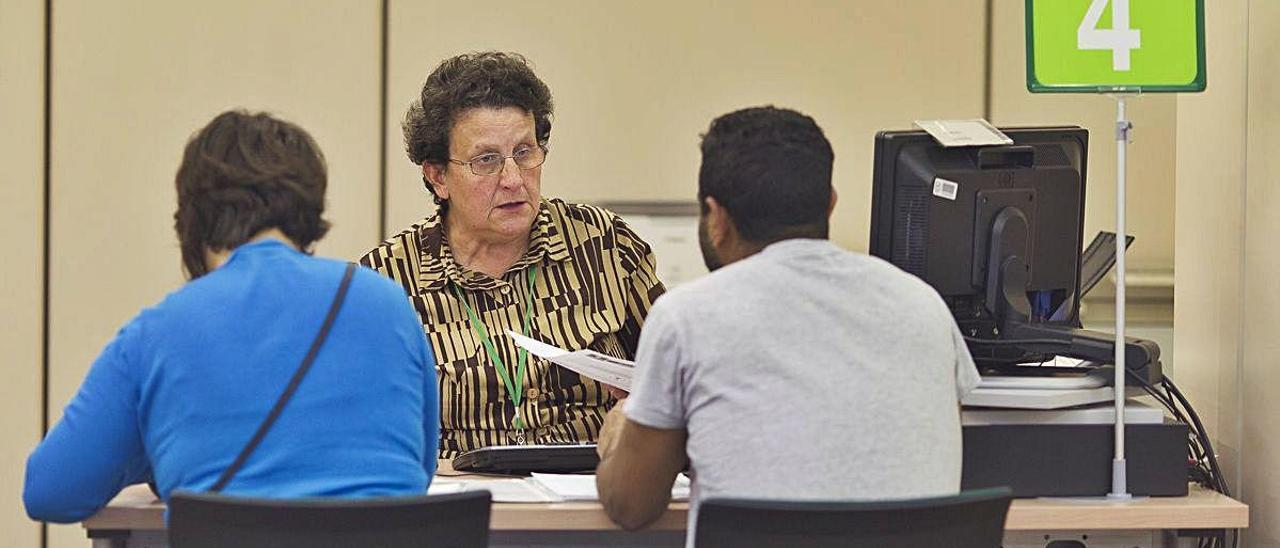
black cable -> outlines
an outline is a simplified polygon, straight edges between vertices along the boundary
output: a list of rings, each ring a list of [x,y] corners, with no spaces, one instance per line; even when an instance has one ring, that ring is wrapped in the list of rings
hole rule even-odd
[[[1181,416],[1180,411],[1175,406],[1171,397],[1160,394],[1156,387],[1152,385],[1144,378],[1133,371],[1126,369],[1128,377],[1140,384],[1145,391],[1156,400],[1177,419]]]
[[[1195,425],[1193,431],[1198,443],[1191,446],[1200,445],[1196,454],[1197,462],[1196,470],[1207,477],[1207,481],[1196,481],[1230,497],[1230,489],[1218,463],[1206,430],[1186,398],[1172,381],[1166,380],[1163,384],[1167,391],[1171,393],[1191,415],[1191,419],[1182,421]],[[1239,531],[1234,529],[1228,530],[1224,529],[1220,536],[1211,537],[1209,547],[1228,546],[1226,538],[1230,536],[1230,546],[1236,547],[1239,543]]]
[[[1143,378],[1132,371],[1127,371],[1130,377],[1139,384],[1145,391],[1162,405],[1176,420],[1188,425],[1191,421],[1185,419],[1182,412],[1173,401],[1172,397],[1161,394],[1158,389]],[[1199,444],[1199,440],[1193,429],[1189,428],[1188,452],[1196,464],[1192,471],[1196,483],[1212,487],[1215,482],[1212,473],[1204,470],[1201,464],[1204,460]],[[1200,475],[1195,475],[1194,472],[1200,472]]]
[[[1172,414],[1175,420],[1189,425],[1189,452],[1195,464],[1189,472],[1190,478],[1197,483],[1229,496],[1230,490],[1218,463],[1206,430],[1188,401],[1167,377],[1160,382],[1158,387],[1152,385],[1143,378],[1129,370],[1129,376]],[[1197,546],[1215,548],[1228,546],[1227,536],[1231,539],[1229,545],[1235,547],[1239,542],[1239,530],[1222,528],[1221,532],[1207,537],[1200,537]],[[1162,387],[1164,394],[1159,393]]]
[[[1189,445],[1191,456],[1195,465],[1195,470],[1202,474],[1196,479],[1198,483],[1216,491],[1221,491],[1222,478],[1220,474],[1215,471],[1207,456],[1210,450],[1205,448],[1204,440],[1207,436],[1193,426],[1194,421],[1188,419],[1178,406],[1174,405],[1172,408],[1175,420],[1189,425]]]
[[[1163,382],[1168,386],[1172,393],[1187,411],[1198,433],[1202,437],[1201,441],[1209,460],[1211,469],[1215,472],[1220,482],[1221,492],[1230,498],[1231,494],[1228,484],[1227,486],[1225,479],[1221,474],[1221,469],[1217,460],[1216,455],[1212,448],[1212,444],[1200,419],[1181,392],[1172,381],[1166,377]]]
[[[1130,376],[1138,381],[1148,393],[1154,397],[1173,414],[1175,419],[1190,425],[1189,449],[1197,464],[1192,470],[1192,476],[1195,481],[1227,496],[1231,496],[1231,492],[1218,462],[1206,429],[1191,404],[1169,377],[1163,378],[1160,385],[1165,391],[1165,395],[1160,395],[1155,387],[1139,376],[1130,371]],[[1220,534],[1209,537],[1202,537],[1197,545],[1211,548],[1224,547],[1228,545],[1227,537],[1230,537],[1230,546],[1235,547],[1239,545],[1239,531],[1234,529],[1222,529]]]

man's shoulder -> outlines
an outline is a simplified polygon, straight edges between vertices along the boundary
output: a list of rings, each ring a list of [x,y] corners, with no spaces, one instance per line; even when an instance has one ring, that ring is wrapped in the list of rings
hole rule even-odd
[[[669,288],[655,303],[651,316],[655,313],[661,313],[659,306],[668,313],[679,313],[687,311],[697,311],[702,317],[716,312],[726,300],[736,295],[740,296],[744,290],[750,291],[752,287],[745,281],[749,274],[745,268],[733,268],[739,265],[735,264],[727,266],[675,287]]]
[[[702,308],[701,312],[723,308],[719,303],[740,302],[783,292],[846,291],[856,287],[858,292],[873,291],[891,295],[904,301],[927,306],[943,306],[940,297],[934,289],[921,279],[880,258],[831,245],[830,249],[821,250],[823,273],[808,271],[798,272],[785,256],[758,254],[725,266],[702,277],[672,289],[663,299],[671,299],[671,305],[680,308]],[[846,278],[848,283],[837,281]]]
[[[870,254],[839,248],[834,246],[829,255],[848,268],[843,269],[851,275],[863,280],[874,280],[878,286],[884,289],[918,295],[936,296],[936,291],[925,281],[913,274],[904,270],[884,259]]]
[[[895,290],[914,295],[929,300],[936,300],[941,302],[941,298],[935,289],[922,279],[913,274],[902,269],[886,260],[874,256],[849,252],[853,255],[857,255],[866,267],[885,283],[892,286]]]

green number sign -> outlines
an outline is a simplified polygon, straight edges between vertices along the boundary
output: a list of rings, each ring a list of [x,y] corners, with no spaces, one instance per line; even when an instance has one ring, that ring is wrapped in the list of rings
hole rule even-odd
[[[1026,0],[1027,86],[1031,92],[1202,92],[1206,85],[1203,0]]]

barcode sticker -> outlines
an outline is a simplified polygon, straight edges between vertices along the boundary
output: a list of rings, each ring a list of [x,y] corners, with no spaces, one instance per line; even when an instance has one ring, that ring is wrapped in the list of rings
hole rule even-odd
[[[958,183],[948,180],[940,178],[935,178],[933,189],[933,194],[938,197],[944,198],[952,201],[956,200],[958,192]]]

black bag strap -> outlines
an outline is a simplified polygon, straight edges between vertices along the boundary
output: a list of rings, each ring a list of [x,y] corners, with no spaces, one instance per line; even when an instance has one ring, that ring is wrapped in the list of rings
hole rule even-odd
[[[222,490],[243,465],[262,440],[296,390],[311,367],[321,347],[325,341],[347,293],[356,269],[355,263],[348,263],[343,278],[322,325],[308,352],[287,386],[268,415],[263,421],[252,438],[209,491],[216,493]]]

